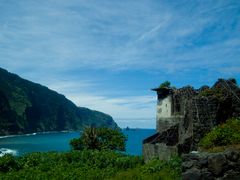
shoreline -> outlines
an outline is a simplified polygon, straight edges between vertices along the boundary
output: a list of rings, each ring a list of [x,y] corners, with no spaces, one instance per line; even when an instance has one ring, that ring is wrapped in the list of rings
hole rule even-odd
[[[75,133],[79,132],[80,133],[84,131],[82,130],[65,130],[61,131],[50,131],[36,132],[24,134],[16,134],[4,135],[0,135],[0,139],[15,137],[27,136],[31,136],[43,134],[61,133],[70,133],[77,132]],[[121,128],[119,129],[129,131],[144,130],[153,130],[155,129],[147,128],[128,128],[130,129],[125,128]]]
[[[80,132],[78,133],[82,132],[82,130],[78,131],[62,130],[64,131],[51,131],[37,132],[25,134],[16,134],[6,135],[0,136],[0,139],[9,138],[16,137],[29,136],[33,136],[42,134],[46,134],[61,133],[68,133],[77,132],[75,133]]]

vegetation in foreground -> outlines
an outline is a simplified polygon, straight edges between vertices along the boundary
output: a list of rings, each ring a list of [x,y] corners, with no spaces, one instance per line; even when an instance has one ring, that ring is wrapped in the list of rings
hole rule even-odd
[[[206,134],[204,138],[200,141],[199,146],[204,149],[210,151],[221,151],[222,148],[220,147],[232,146],[236,148],[238,148],[240,144],[240,119],[234,118],[227,120],[226,123],[219,125],[207,134]]]
[[[15,157],[11,155],[6,155],[0,158],[0,179],[47,179],[94,179],[179,179],[181,171],[181,161],[177,156],[168,161],[164,161],[154,160],[146,164],[145,165],[141,157],[137,156],[131,156],[111,151],[85,150],[81,151],[73,151],[65,153],[50,152],[44,153],[31,153],[21,157]]]
[[[11,179],[15,180],[24,179],[41,179],[45,180],[52,179],[65,179],[69,180],[86,179],[121,179],[128,180],[136,179],[140,180],[151,179],[155,180],[160,179],[180,179],[181,171],[181,160],[178,156],[174,156],[168,161],[153,160],[145,164],[142,158],[143,157],[127,155],[119,151],[125,149],[125,144],[126,138],[120,131],[103,128],[86,128],[80,138],[74,139],[70,142],[73,149],[72,151],[63,153],[56,152],[38,153],[31,153],[18,158],[11,155],[6,155],[0,158],[0,179]]]

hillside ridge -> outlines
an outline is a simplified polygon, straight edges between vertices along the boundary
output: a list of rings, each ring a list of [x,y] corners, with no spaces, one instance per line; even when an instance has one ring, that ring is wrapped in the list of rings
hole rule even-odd
[[[21,134],[37,132],[50,131],[75,130],[79,130],[87,126],[118,128],[118,127],[111,116],[101,112],[82,107],[78,107],[72,102],[65,97],[65,96],[54,91],[45,86],[26,80],[15,74],[11,73],[4,69],[0,68],[0,135],[17,134]]]

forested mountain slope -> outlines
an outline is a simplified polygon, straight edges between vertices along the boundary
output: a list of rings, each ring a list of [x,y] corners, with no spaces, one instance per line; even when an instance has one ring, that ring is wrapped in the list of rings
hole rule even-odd
[[[34,132],[50,131],[73,130],[79,130],[86,126],[101,126],[113,128],[118,128],[117,124],[113,121],[112,117],[101,112],[95,111],[82,107],[78,107],[64,96],[39,84],[34,83],[24,79],[1,68],[0,69],[0,135],[29,133]]]

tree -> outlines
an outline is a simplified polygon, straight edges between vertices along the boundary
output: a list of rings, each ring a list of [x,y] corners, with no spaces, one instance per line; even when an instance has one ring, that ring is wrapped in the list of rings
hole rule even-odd
[[[162,84],[160,84],[159,88],[170,88],[171,83],[168,81],[163,82]]]
[[[124,134],[119,130],[115,130],[107,128],[99,128],[91,127],[89,128],[85,128],[80,137],[81,138],[76,138],[71,140],[70,143],[71,147],[75,150],[91,149],[92,150],[96,149],[99,150],[110,150],[125,151],[125,146],[126,138]]]

